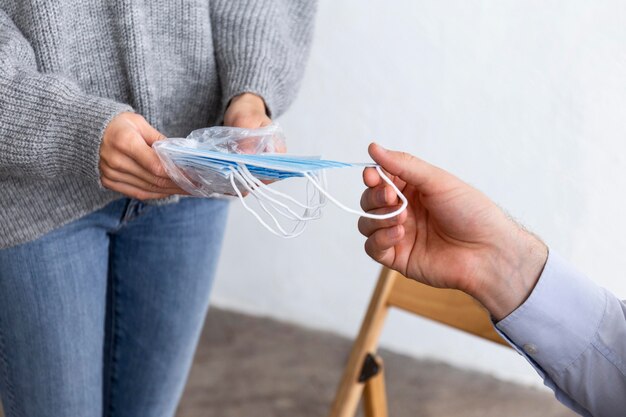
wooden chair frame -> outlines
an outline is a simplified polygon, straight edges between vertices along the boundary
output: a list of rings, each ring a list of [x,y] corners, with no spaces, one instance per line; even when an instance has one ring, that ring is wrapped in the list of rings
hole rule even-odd
[[[384,267],[381,273],[359,332],[353,346],[330,412],[329,417],[353,417],[356,413],[359,401],[363,396],[365,417],[388,417],[387,402],[385,390],[383,361],[376,354],[378,342],[389,308],[395,307],[433,320],[500,344],[509,346],[494,329],[488,313],[475,299],[457,290],[436,289],[406,278],[399,273]]]

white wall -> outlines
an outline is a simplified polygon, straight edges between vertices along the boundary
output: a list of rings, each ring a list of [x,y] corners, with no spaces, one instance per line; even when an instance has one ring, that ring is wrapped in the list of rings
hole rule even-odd
[[[374,139],[389,147],[407,150],[440,165],[478,186],[585,272],[620,295],[626,297],[626,244],[621,240],[626,227],[624,212],[626,181],[626,5],[623,1],[551,0],[521,1],[363,0],[321,1],[312,58],[298,100],[282,120],[292,152],[316,154],[347,161],[367,160],[366,145]],[[356,333],[379,269],[362,251],[363,238],[356,232],[356,218],[333,207],[300,238],[287,241],[271,236],[234,202],[213,302],[217,304],[352,336]],[[523,382],[538,381],[524,361],[512,352],[404,314],[393,313],[388,321],[382,345],[420,357],[431,357]],[[356,207],[362,187],[359,170],[329,174],[332,192]],[[295,193],[301,183],[284,185]]]

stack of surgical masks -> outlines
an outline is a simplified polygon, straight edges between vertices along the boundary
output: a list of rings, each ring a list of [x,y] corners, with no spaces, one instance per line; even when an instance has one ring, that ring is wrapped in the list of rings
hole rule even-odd
[[[307,222],[321,218],[321,209],[330,201],[348,212],[375,219],[384,219],[396,216],[406,208],[407,200],[380,168],[374,164],[355,164],[326,160],[316,156],[301,156],[282,153],[286,149],[284,136],[280,127],[276,123],[266,127],[257,129],[246,129],[227,127],[215,127],[193,131],[186,139],[170,138],[153,143],[153,147],[163,163],[170,177],[183,189],[195,196],[210,197],[229,195],[237,195],[245,208],[267,229],[275,235],[287,238],[295,237],[304,232]],[[374,166],[383,180],[392,186],[403,203],[399,209],[391,213],[376,215],[349,208],[328,194],[325,171],[329,169],[356,167]],[[306,197],[303,202],[274,189],[270,183],[295,177],[305,180]],[[249,195],[257,201],[260,213],[253,209],[246,201],[245,194]]]

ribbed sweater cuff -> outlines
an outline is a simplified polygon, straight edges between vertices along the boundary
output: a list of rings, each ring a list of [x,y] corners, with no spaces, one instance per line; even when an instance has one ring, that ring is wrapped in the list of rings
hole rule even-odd
[[[224,90],[222,107],[223,113],[232,99],[236,96],[245,93],[252,93],[259,96],[264,100],[268,114],[271,117],[277,110],[282,108],[282,103],[279,102],[280,98],[284,96],[279,84],[273,79],[273,74],[267,69],[258,65],[254,68],[247,69],[239,68],[235,68],[227,73],[227,81],[223,87]]]
[[[283,113],[295,96],[309,49],[313,27],[313,18],[316,7],[316,0],[212,0],[211,15],[216,58],[222,87],[223,111],[234,95],[247,92],[256,94],[262,97],[271,116],[276,117]]]
[[[72,108],[70,112],[58,114],[61,119],[65,118],[67,120],[59,120],[59,126],[63,126],[57,131],[58,143],[60,147],[56,162],[63,166],[72,167],[71,173],[85,176],[100,183],[99,160],[99,150],[105,129],[113,118],[124,111],[133,112],[133,107],[104,98],[86,95],[77,94],[68,96],[63,106]]]
[[[131,107],[109,99],[86,94],[75,85],[61,77],[28,71],[15,70],[11,72],[0,71],[0,104],[5,112],[0,118],[0,132],[4,137],[4,141],[0,141],[0,151],[4,160],[9,162],[14,176],[38,176],[47,178],[63,175],[79,176],[87,179],[99,181],[99,148],[104,130],[113,117],[124,111],[132,111]]]
[[[281,112],[283,107],[283,85],[285,78],[281,70],[288,66],[289,53],[284,44],[286,22],[280,18],[291,17],[271,0],[245,0],[236,2],[230,1],[217,2],[214,6],[214,42],[216,46],[216,56],[219,64],[220,78],[222,86],[222,109],[223,111],[234,96],[248,92],[261,96],[264,100],[269,113],[276,114]]]

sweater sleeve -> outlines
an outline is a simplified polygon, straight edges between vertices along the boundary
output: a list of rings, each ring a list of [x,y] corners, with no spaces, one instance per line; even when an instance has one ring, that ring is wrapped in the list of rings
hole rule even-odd
[[[222,108],[224,110],[234,96],[246,92],[257,94],[263,98],[271,117],[279,117],[294,99],[303,73],[311,42],[316,4],[316,0],[211,0],[211,20],[216,57],[222,90]]]
[[[33,48],[6,13],[0,10],[0,177],[13,177],[48,178],[66,175],[83,176],[99,182],[98,162],[99,158],[99,148],[103,132],[109,121],[120,112],[133,110],[129,106],[104,98],[86,94],[73,82],[60,74],[39,72]]]

